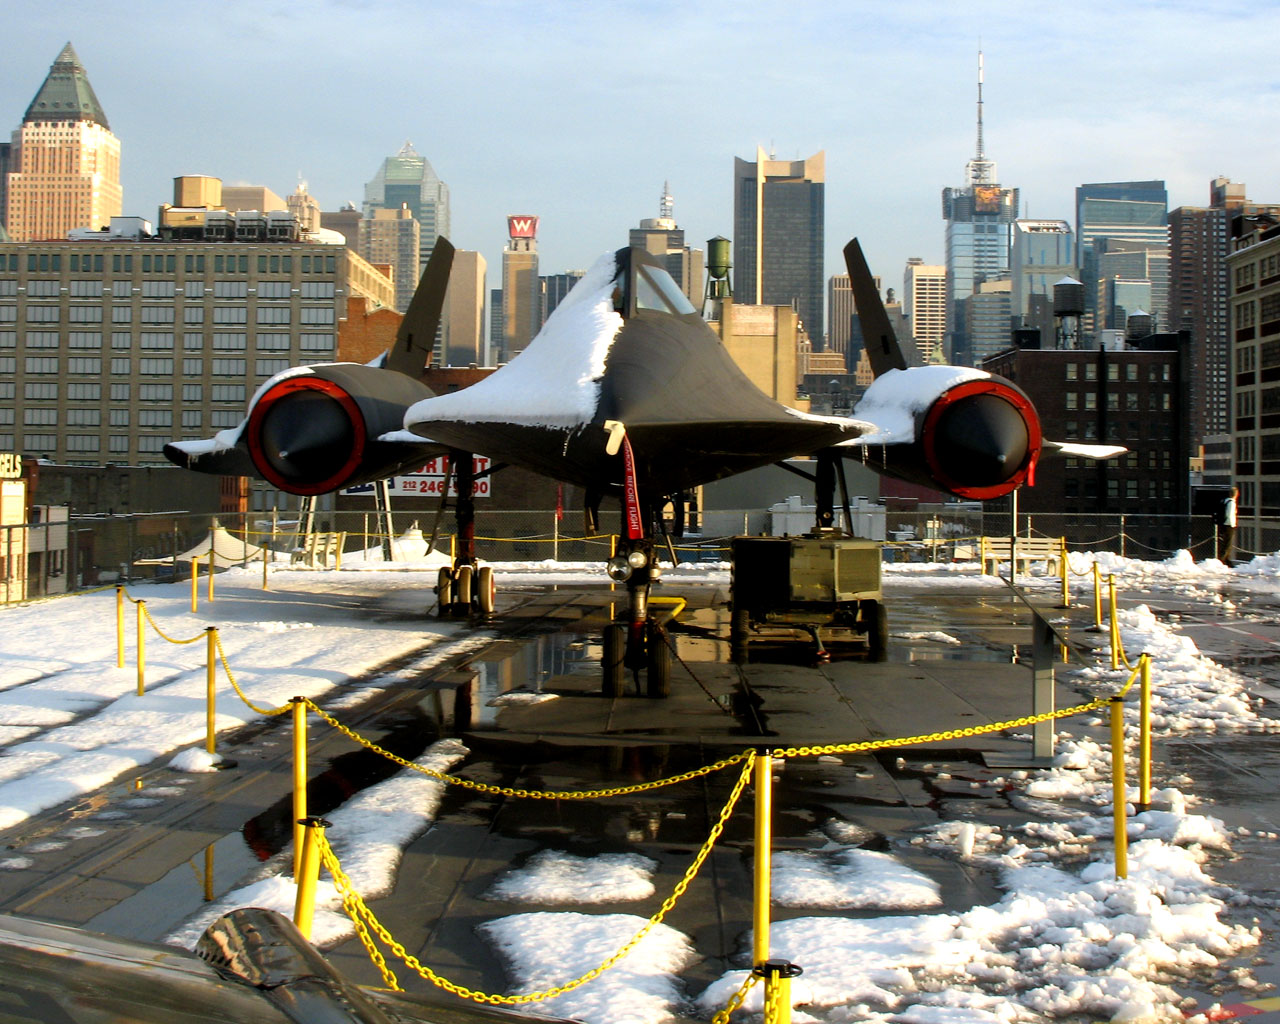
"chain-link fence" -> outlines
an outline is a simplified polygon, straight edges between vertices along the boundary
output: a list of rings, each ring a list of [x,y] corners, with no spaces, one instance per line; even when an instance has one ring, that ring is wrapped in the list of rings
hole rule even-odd
[[[341,558],[345,564],[384,560],[419,561],[434,533],[435,549],[447,555],[454,549],[453,516],[393,514],[394,551],[375,512],[331,511],[317,514],[308,532],[296,513],[209,516],[179,513],[73,516],[68,520],[0,527],[0,602],[9,603],[120,582],[188,580],[194,551],[206,562],[211,530],[218,567],[259,561],[264,547],[274,564],[331,567]],[[1039,514],[1017,516],[1019,536],[1065,537],[1070,549],[1106,551],[1146,560],[1162,560],[1185,548],[1198,559],[1217,557],[1217,535],[1210,516]],[[979,536],[1009,536],[1010,513],[966,505],[913,512],[865,508],[854,513],[854,533],[886,542],[886,559],[947,562],[972,557]],[[475,520],[476,555],[486,561],[603,563],[612,552],[613,534],[584,535],[582,517],[549,510],[479,510]],[[692,530],[671,542],[679,561],[726,561],[731,539],[734,535],[782,532],[766,508],[701,513]],[[1280,521],[1267,521],[1263,537],[1280,528]],[[794,533],[804,532],[809,526],[790,526]],[[1236,550],[1238,558],[1259,552]]]

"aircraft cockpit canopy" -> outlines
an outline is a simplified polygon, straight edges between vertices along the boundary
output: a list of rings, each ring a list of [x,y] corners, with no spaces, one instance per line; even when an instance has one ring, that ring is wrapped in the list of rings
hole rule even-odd
[[[618,270],[614,282],[614,307],[625,319],[638,311],[645,310],[674,315],[696,314],[695,308],[670,275],[649,253],[639,249],[621,249],[616,253]]]

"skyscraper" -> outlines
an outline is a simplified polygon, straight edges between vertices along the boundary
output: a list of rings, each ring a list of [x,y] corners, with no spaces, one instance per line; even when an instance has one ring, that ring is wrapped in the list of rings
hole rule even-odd
[[[538,272],[538,259],[536,239],[538,218],[533,216],[508,216],[509,241],[503,252],[502,277],[502,302],[501,361],[509,361],[525,348],[540,329],[542,314],[541,287]]]
[[[908,321],[911,334],[925,363],[945,363],[944,353],[946,310],[946,278],[945,267],[941,265],[927,265],[917,256],[908,260],[904,275],[903,311]]]
[[[1104,246],[1098,244],[1099,239],[1105,238],[1138,243],[1145,248],[1168,252],[1167,193],[1163,180],[1090,183],[1076,187],[1076,233],[1081,280],[1085,287],[1085,313],[1082,326],[1085,332],[1094,331],[1099,291],[1099,255]],[[1167,280],[1152,283],[1153,294],[1162,296],[1167,294]],[[1161,328],[1169,326],[1164,320],[1167,311],[1162,306],[1150,311],[1158,316]]]
[[[703,296],[704,259],[702,250],[692,249],[685,244],[684,231],[678,227],[673,215],[674,205],[668,183],[665,182],[658,217],[642,219],[639,227],[630,230],[629,245],[641,247],[659,258],[672,278],[695,306],[700,306]],[[548,315],[555,305],[549,304]]]
[[[448,326],[449,343],[445,360],[446,365],[456,366],[481,365],[484,361],[484,314],[486,299],[486,261],[479,252],[458,249],[454,255],[443,314]]]
[[[983,55],[979,51],[976,156],[966,164],[966,185],[959,188],[944,188],[941,196],[945,225],[945,261],[947,281],[947,357],[950,361],[966,363],[974,361],[965,328],[964,301],[976,292],[980,283],[999,279],[1009,274],[1012,224],[1018,217],[1019,189],[999,186],[995,163],[985,154],[982,91],[984,74]]]
[[[1056,327],[1053,314],[1053,286],[1064,277],[1076,278],[1079,271],[1075,264],[1073,234],[1070,224],[1063,220],[1018,219],[1014,225],[1010,264],[1011,282],[1011,313],[1017,326],[1039,330],[1041,348],[1056,348]]]
[[[828,280],[827,295],[828,336],[828,348],[848,357],[855,307],[849,274],[832,275]]]
[[[448,186],[440,179],[429,162],[415,151],[411,143],[407,141],[396,155],[385,160],[376,175],[366,186],[363,213],[366,218],[371,218],[375,209],[398,210],[406,206],[419,225],[419,273],[424,268],[437,239],[441,235],[449,236],[451,230]]]
[[[1198,446],[1209,436],[1230,432],[1228,372],[1230,347],[1228,341],[1228,286],[1226,257],[1230,251],[1230,232],[1232,217],[1263,212],[1280,213],[1280,208],[1249,203],[1245,185],[1220,176],[1210,183],[1210,204],[1206,207],[1179,207],[1169,213],[1170,243],[1169,330],[1188,330],[1192,339],[1190,364],[1192,395],[1189,411],[1192,418],[1191,443]]]
[[[406,311],[418,284],[418,256],[420,249],[420,226],[405,205],[398,210],[374,209],[371,217],[360,219],[359,226],[358,251],[362,258],[372,264],[389,264],[394,268],[395,282],[395,308],[400,312]]]
[[[760,147],[755,162],[734,158],[734,293],[735,303],[794,306],[815,349],[820,349],[824,337],[823,282],[825,154],[822,150],[805,160],[790,161],[769,159]]]
[[[101,229],[122,212],[119,140],[111,133],[105,113],[70,42],[58,56],[24,116],[21,126],[13,133],[6,186],[5,226],[14,241],[65,239],[72,228]]]

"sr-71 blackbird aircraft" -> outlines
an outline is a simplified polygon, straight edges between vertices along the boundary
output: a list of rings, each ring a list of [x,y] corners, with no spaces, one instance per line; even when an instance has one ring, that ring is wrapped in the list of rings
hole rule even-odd
[[[1031,482],[1041,456],[1066,453],[1102,459],[1125,449],[1046,441],[1031,400],[1010,381],[974,368],[935,365],[908,368],[856,238],[844,250],[874,378],[851,418],[811,415],[783,406],[756,388],[653,255],[634,247],[603,255],[565,298],[524,352],[486,378],[458,392],[435,396],[415,378],[430,356],[454,250],[443,238],[437,243],[391,351],[376,364],[333,363],[291,368],[260,386],[241,425],[204,441],[174,441],[164,449],[171,461],[201,472],[257,476],[290,493],[309,496],[384,478],[446,452],[458,482],[459,549],[453,569],[442,569],[438,587],[442,606],[453,596],[492,611],[492,573],[476,566],[473,546],[472,455],[486,455],[498,469],[512,464],[585,489],[587,522],[594,527],[603,496],[620,497],[623,529],[608,575],[628,586],[627,622],[606,632],[606,647],[624,645],[623,663],[635,670],[667,656],[648,610],[649,587],[658,574],[654,540],[663,509],[673,505],[680,525],[687,491],[704,483],[797,456],[814,456],[819,529],[833,527],[836,480],[848,505],[841,460],[855,458],[876,470],[972,500],[992,499]]]

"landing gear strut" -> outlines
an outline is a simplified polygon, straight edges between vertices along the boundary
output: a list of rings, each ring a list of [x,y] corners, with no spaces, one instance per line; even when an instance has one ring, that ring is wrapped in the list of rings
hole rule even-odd
[[[624,541],[608,563],[608,573],[615,582],[625,582],[627,589],[627,609],[623,616],[606,626],[603,635],[602,668],[602,691],[606,697],[622,696],[626,671],[630,669],[639,691],[641,672],[645,673],[644,691],[649,697],[664,698],[670,695],[671,650],[665,628],[651,615],[649,600],[651,585],[660,575],[653,541],[648,536]]]
[[[439,571],[436,588],[438,611],[441,618],[465,616],[475,613],[490,616],[495,608],[496,587],[491,566],[478,566],[475,554],[474,462],[472,453],[451,450],[443,488],[442,503],[448,492],[450,475],[456,476],[456,497],[455,510],[457,542],[452,566],[442,566]]]

